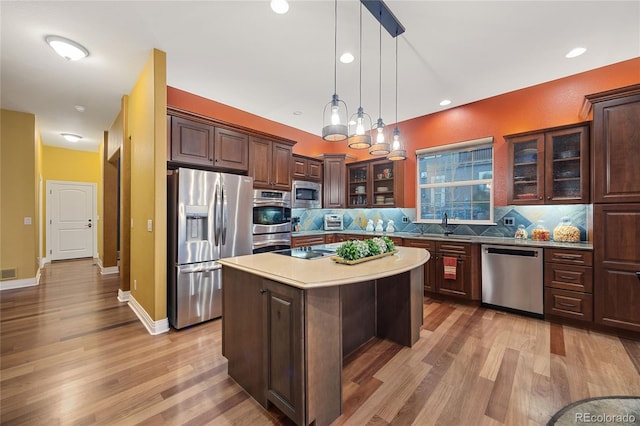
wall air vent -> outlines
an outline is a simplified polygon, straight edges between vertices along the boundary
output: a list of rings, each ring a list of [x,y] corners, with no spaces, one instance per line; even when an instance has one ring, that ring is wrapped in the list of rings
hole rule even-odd
[[[4,269],[0,270],[0,281],[5,280],[13,279],[17,278],[17,269],[15,268],[7,268],[9,269]]]

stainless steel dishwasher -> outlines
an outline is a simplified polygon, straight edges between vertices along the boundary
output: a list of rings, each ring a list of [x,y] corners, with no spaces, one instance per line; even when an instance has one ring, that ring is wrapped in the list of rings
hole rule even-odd
[[[488,245],[482,245],[482,304],[488,306],[502,308],[540,317],[543,316],[543,248]]]

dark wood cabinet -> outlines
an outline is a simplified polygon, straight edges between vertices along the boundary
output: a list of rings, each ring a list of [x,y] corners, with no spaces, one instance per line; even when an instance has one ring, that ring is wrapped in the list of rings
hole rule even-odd
[[[593,105],[593,199],[594,203],[601,203],[640,202],[640,85],[628,87],[587,96],[587,98]]]
[[[322,173],[323,165],[321,160],[306,157],[294,154],[292,158],[292,180],[299,180],[312,181],[322,183]]]
[[[403,165],[399,162],[387,160],[368,160],[366,161],[351,163],[346,166],[347,188],[347,207],[354,208],[379,207],[401,207],[405,204],[403,199],[404,191],[403,185],[404,170]]]
[[[593,256],[591,251],[560,249],[544,249],[544,309],[545,315],[556,316],[589,322],[593,320]]]
[[[346,208],[345,192],[346,183],[345,176],[346,171],[345,164],[346,154],[325,154],[323,164],[323,208],[327,209],[340,208]]]
[[[472,294],[471,257],[471,243],[437,242],[436,247],[435,273],[436,279],[436,292],[441,294],[469,299],[471,299]],[[444,267],[444,257],[455,258],[457,263],[455,278],[445,278]]]
[[[292,159],[292,145],[263,138],[251,137],[249,145],[249,175],[254,178],[254,188],[272,189],[286,191],[291,191]]]
[[[189,164],[204,166],[213,166],[214,160],[214,139],[215,129],[212,125],[187,119],[180,117],[171,117],[171,156],[170,160],[175,162]]]
[[[232,130],[223,128],[215,128],[214,151],[214,167],[231,171],[248,172],[249,144],[249,135]]]
[[[618,204],[595,204],[594,209],[594,254],[595,261],[594,276],[594,295],[595,321],[601,324],[640,332],[640,203],[620,203]]]
[[[321,234],[321,235],[294,236],[291,239],[291,247],[295,248],[296,247],[300,247],[318,245],[325,244],[327,236]]]
[[[303,381],[304,367],[304,343],[303,328],[304,320],[302,304],[302,291],[296,288],[265,279],[261,291],[265,292],[266,345],[267,369],[267,399],[297,424],[302,424],[305,414]]]
[[[431,258],[424,266],[424,292],[436,293],[435,276],[435,242],[433,241],[421,239],[404,239],[403,244],[406,246],[423,248],[430,252]]]
[[[588,203],[590,188],[589,170],[589,126],[586,122],[574,125],[564,126],[506,136],[508,156],[507,204],[557,204]]]

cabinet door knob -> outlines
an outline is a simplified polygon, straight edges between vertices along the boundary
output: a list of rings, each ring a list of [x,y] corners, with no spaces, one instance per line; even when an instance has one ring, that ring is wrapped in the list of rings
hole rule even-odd
[[[636,275],[638,279],[639,281],[640,279],[640,271],[638,271],[637,273],[636,271]]]
[[[263,294],[267,292],[267,290],[263,288],[262,288],[258,291],[262,294]]]
[[[551,196],[547,196],[547,199],[550,200],[551,200]]]
[[[540,195],[539,200],[543,200],[543,197],[541,196]]]

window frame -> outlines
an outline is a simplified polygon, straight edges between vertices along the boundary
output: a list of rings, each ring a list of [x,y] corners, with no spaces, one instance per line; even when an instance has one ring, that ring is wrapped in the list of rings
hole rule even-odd
[[[441,224],[442,218],[426,219],[421,218],[422,214],[421,189],[435,190],[441,188],[451,188],[455,190],[456,187],[479,185],[487,185],[489,188],[489,219],[459,219],[455,217],[448,216],[448,223],[453,224],[486,225],[496,225],[494,218],[494,208],[495,196],[494,192],[495,160],[494,138],[491,136],[442,146],[416,150],[416,218],[415,223],[432,224]],[[475,179],[459,181],[428,183],[424,184],[420,182],[421,178],[420,159],[432,155],[447,155],[456,154],[462,152],[470,152],[491,147],[491,177],[483,179]],[[468,203],[472,206],[472,198]]]

